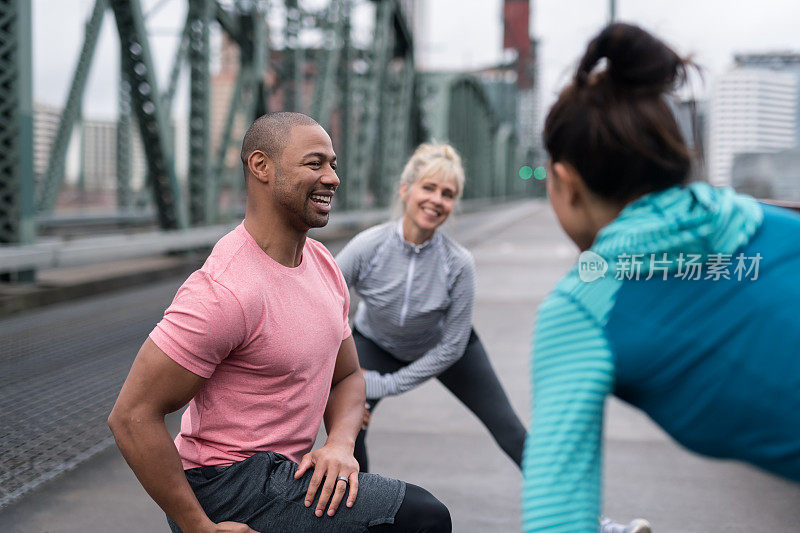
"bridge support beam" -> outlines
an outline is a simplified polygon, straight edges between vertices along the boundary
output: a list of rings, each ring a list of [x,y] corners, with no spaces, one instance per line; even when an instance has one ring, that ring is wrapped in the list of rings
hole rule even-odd
[[[133,112],[139,126],[147,162],[148,180],[152,188],[154,202],[157,207],[159,226],[163,229],[173,229],[185,227],[185,220],[181,208],[180,190],[174,170],[173,151],[169,139],[167,118],[163,110],[149,45],[149,41],[139,0],[109,0],[115,15],[120,39],[123,63],[123,67],[131,84],[131,96]]]
[[[31,60],[31,2],[27,0],[0,0],[0,244],[27,244],[33,242],[35,235],[34,210],[33,138],[32,83]],[[32,281],[35,273],[31,270],[27,270],[10,277],[6,276],[6,280]]]
[[[209,0],[189,0],[189,8],[186,25],[189,30],[188,34],[189,38],[188,55],[190,71],[190,109],[189,132],[189,217],[191,226],[198,226],[210,223],[213,211],[209,195],[210,163],[210,51],[209,26],[211,18],[211,4]]]

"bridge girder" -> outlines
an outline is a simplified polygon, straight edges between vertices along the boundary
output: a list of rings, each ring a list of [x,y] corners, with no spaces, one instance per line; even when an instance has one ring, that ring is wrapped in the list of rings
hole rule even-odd
[[[217,0],[186,0],[187,16],[164,90],[160,92],[140,0],[95,0],[48,168],[47,176],[35,197],[40,212],[47,213],[54,206],[63,181],[69,137],[80,114],[81,102],[105,9],[112,9],[120,39],[121,57],[117,138],[117,197],[120,208],[134,205],[134,193],[131,189],[134,127],[142,141],[147,165],[147,183],[161,229],[172,229],[217,223],[225,220],[219,198],[238,194],[241,183],[237,170],[226,168],[226,157],[241,137],[238,129],[272,107],[307,111],[332,133],[340,162],[339,173],[343,182],[336,200],[340,208],[378,207],[390,203],[394,183],[414,145],[425,138],[426,131],[439,140],[454,140],[463,153],[480,146],[483,162],[476,161],[475,154],[464,153],[468,173],[476,177],[467,196],[507,194],[512,185],[488,182],[518,162],[513,147],[517,136],[507,128],[500,130],[490,103],[476,94],[476,80],[446,92],[446,109],[459,110],[439,121],[444,129],[426,130],[420,119],[428,112],[426,86],[415,69],[413,39],[398,0],[374,0],[375,14],[372,43],[367,49],[354,47],[351,35],[354,0],[332,0],[326,9],[308,13],[299,0],[284,0],[287,18],[283,26],[283,49],[274,53],[270,42],[266,8],[268,1],[239,1],[227,6]],[[239,50],[238,73],[220,137],[211,145],[211,53],[209,37],[215,23]],[[177,178],[171,115],[179,78],[189,66],[188,175],[185,184]],[[13,243],[32,239],[33,208],[25,209],[24,188],[33,182],[31,178],[0,183],[20,206],[15,215],[13,235],[2,237]],[[322,29],[323,43],[319,49],[305,49],[299,44],[310,23]],[[31,0],[0,0],[3,10],[28,5]],[[464,110],[464,98],[478,103],[477,108]]]

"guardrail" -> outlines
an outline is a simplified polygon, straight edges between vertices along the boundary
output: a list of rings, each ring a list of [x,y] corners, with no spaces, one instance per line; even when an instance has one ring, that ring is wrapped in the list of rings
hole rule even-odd
[[[97,236],[65,239],[55,238],[41,239],[36,244],[11,246],[0,245],[0,274],[65,267],[71,267],[171,253],[177,253],[212,247],[216,241],[237,225],[239,221],[228,224],[167,231],[157,230],[146,232],[108,234]],[[343,211],[334,214],[327,226],[310,230],[309,235],[318,240],[345,238],[360,230],[387,220],[391,215],[391,208]],[[460,201],[457,210],[463,213],[472,212],[507,202],[511,198],[480,198]],[[111,215],[102,215],[98,217],[88,217],[87,220],[118,221]],[[68,223],[80,224],[80,217],[69,218]],[[53,223],[64,223],[64,218]]]
[[[114,260],[120,260],[183,251],[210,246],[234,226],[230,225],[171,231],[101,236],[62,241],[53,240],[24,246],[7,246],[0,248],[0,272],[9,272],[75,266]]]
[[[236,226],[236,222],[231,224],[167,231],[155,231],[125,234],[117,234],[80,238],[67,240],[49,239],[30,245],[0,246],[0,273],[4,273],[77,266],[187,251],[212,247],[216,241]],[[336,215],[328,226],[311,231],[311,236],[318,239],[335,238],[340,234],[384,221],[389,217],[387,209],[357,212],[344,212]]]
[[[794,210],[795,211],[800,212],[800,202],[787,201],[764,199],[761,200],[761,202],[785,208]]]
[[[220,238],[239,223],[178,230],[106,235],[66,240],[55,239],[43,240],[35,244],[20,246],[0,246],[0,274],[19,271],[79,266],[104,262],[182,252],[211,247]],[[321,240],[340,237],[386,220],[390,217],[387,209],[348,211],[336,214],[327,227],[312,230],[311,237]],[[466,212],[478,210],[496,204],[492,200],[466,200],[461,202],[460,211]],[[800,212],[800,202],[792,202],[772,200],[760,200],[765,203],[790,209]]]

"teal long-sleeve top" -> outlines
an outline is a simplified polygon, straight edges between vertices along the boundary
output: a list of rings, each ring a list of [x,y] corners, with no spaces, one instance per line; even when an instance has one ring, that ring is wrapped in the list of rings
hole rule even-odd
[[[523,529],[527,532],[595,532],[601,511],[602,433],[604,399],[611,393],[643,410],[683,446],[705,455],[741,460],[800,482],[800,282],[800,217],[788,211],[758,204],[751,198],[701,183],[649,194],[626,207],[613,223],[602,229],[594,243],[540,306],[535,329],[532,357],[532,419],[523,462]]]

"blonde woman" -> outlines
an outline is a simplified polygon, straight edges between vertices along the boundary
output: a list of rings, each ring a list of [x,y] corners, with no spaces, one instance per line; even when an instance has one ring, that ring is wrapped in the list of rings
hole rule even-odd
[[[398,193],[403,207],[402,219],[373,227],[357,235],[337,256],[336,260],[348,284],[362,298],[355,316],[353,334],[366,382],[369,412],[384,397],[402,394],[435,377],[483,422],[503,451],[520,467],[526,431],[513,409],[472,326],[475,277],[473,259],[469,251],[438,230],[450,215],[463,191],[465,177],[460,157],[448,144],[424,144],[419,146],[403,170]],[[369,471],[365,441],[368,416],[357,440],[355,455],[363,471]]]
[[[435,377],[480,419],[503,451],[521,468],[526,430],[514,411],[472,326],[474,295],[474,261],[469,251],[438,230],[450,215],[463,191],[465,178],[461,160],[454,148],[446,144],[421,144],[401,172],[399,199],[402,206],[402,218],[369,229],[355,236],[335,258],[348,284],[361,298],[354,320],[353,335],[366,383],[367,409],[363,428],[357,438],[354,454],[363,472],[369,471],[365,438],[371,412],[382,398],[402,394]],[[637,519],[625,526],[603,517],[599,530],[603,533],[650,533],[648,521]]]

